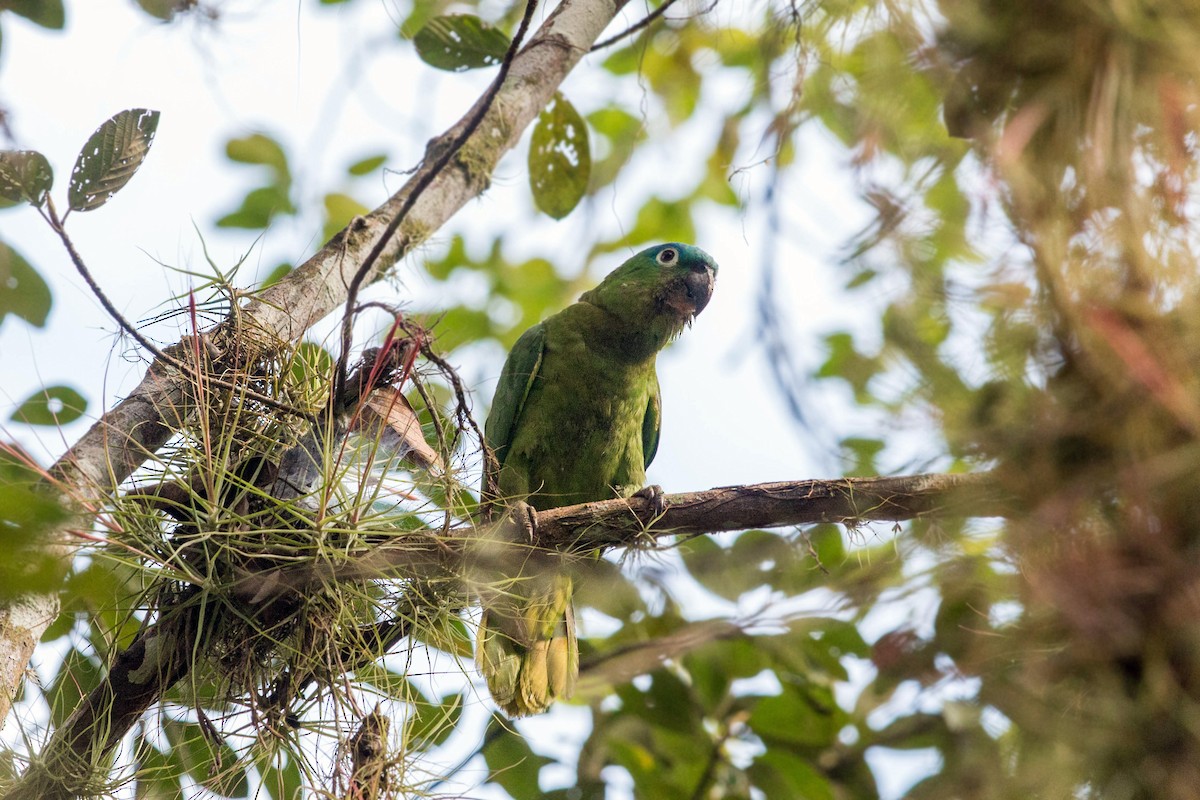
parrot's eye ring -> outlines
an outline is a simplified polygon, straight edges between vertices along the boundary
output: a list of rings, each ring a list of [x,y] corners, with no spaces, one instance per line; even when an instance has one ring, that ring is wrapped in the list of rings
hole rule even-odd
[[[661,265],[669,265],[675,263],[678,258],[678,251],[674,248],[668,247],[659,252],[656,258],[657,262]]]

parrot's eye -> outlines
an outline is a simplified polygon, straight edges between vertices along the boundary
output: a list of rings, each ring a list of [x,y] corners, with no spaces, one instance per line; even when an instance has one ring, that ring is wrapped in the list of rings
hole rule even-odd
[[[678,258],[678,253],[676,249],[668,247],[659,252],[656,259],[660,265],[668,265],[674,263]]]

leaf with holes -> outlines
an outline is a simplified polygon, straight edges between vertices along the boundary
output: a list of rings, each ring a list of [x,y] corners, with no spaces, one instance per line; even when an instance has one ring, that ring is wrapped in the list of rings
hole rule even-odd
[[[533,131],[529,157],[530,183],[536,205],[543,212],[556,219],[562,219],[574,209],[586,192],[591,168],[590,150],[586,123],[573,106],[560,94],[556,93],[547,107],[541,113]]]
[[[81,417],[87,406],[86,399],[77,391],[69,387],[60,385],[37,391],[26,399],[12,414],[11,420],[32,425],[47,425],[66,424]]]
[[[35,269],[18,253],[6,244],[0,241],[0,323],[10,313],[37,327],[44,327],[52,302],[50,289]]]
[[[461,14],[435,17],[413,36],[413,43],[420,58],[430,65],[439,69],[455,72],[498,65],[502,62],[510,45],[510,39],[506,34],[474,15]]]
[[[79,211],[93,210],[104,204],[130,180],[148,154],[160,117],[159,112],[145,109],[132,109],[118,113],[103,124],[92,134],[80,153],[72,173],[68,196],[70,208]]]
[[[53,183],[53,172],[45,156],[35,151],[0,151],[0,197],[14,203],[27,202],[40,207]]]

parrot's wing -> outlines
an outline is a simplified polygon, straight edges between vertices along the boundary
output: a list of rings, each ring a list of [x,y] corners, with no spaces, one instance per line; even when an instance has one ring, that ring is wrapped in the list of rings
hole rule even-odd
[[[485,438],[495,454],[497,467],[502,467],[527,398],[540,369],[545,350],[546,331],[544,323],[529,328],[517,341],[512,348],[504,365],[485,426]]]
[[[649,400],[642,427],[642,438],[644,462],[644,467],[649,467],[655,456],[659,445],[661,425],[661,392],[656,374],[653,379]]]

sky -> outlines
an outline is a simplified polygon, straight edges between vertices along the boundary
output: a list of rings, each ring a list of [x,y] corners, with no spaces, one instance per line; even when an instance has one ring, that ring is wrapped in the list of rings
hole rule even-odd
[[[151,153],[131,183],[99,211],[71,215],[67,229],[104,290],[130,320],[146,320],[176,306],[196,280],[182,270],[205,270],[205,250],[224,270],[245,257],[247,286],[282,260],[301,261],[318,247],[315,217],[279,221],[264,235],[218,229],[213,222],[234,208],[257,177],[250,168],[231,166],[222,153],[226,139],[262,130],[289,147],[300,194],[312,197],[343,182],[345,167],[365,156],[387,152],[390,172],[355,183],[353,193],[375,206],[398,188],[423,153],[425,142],[457,119],[482,91],[492,72],[449,74],[428,68],[391,42],[400,12],[389,2],[360,1],[333,8],[285,0],[220,2],[215,20],[194,16],[174,25],[159,25],[128,2],[73,1],[65,34],[45,30],[4,14],[0,98],[16,140],[5,147],[41,150],[53,164],[60,208],[75,155],[96,126],[121,109],[145,107],[163,113]],[[659,452],[648,477],[671,492],[755,482],[836,476],[840,466],[826,446],[840,435],[884,436],[880,421],[839,410],[846,403],[836,390],[813,386],[812,434],[794,424],[771,381],[756,335],[756,297],[765,260],[773,260],[795,353],[809,369],[822,360],[821,336],[869,313],[870,295],[846,305],[833,264],[840,245],[869,218],[857,201],[843,150],[810,129],[797,144],[802,168],[782,190],[787,199],[778,251],[766,252],[768,237],[761,200],[767,173],[752,141],[744,149],[745,166],[732,183],[744,202],[743,212],[702,211],[697,244],[713,254],[721,268],[713,301],[681,340],[659,359],[665,413]],[[121,336],[73,269],[52,231],[26,206],[0,212],[0,236],[34,264],[51,286],[55,303],[46,329],[36,330],[11,317],[0,325],[0,435],[21,443],[47,464],[138,382],[146,366],[144,354]],[[569,272],[581,269],[585,248],[577,244],[593,227],[620,231],[650,191],[668,195],[691,185],[687,154],[698,153],[710,132],[703,112],[669,147],[647,155],[655,168],[627,170],[614,187],[560,223],[525,224],[530,203],[523,147],[502,162],[489,192],[469,205],[421,251],[398,266],[393,280],[371,289],[369,297],[431,310],[448,298],[421,270],[422,254],[436,255],[454,232],[481,246],[496,230],[505,230],[509,256],[543,255]],[[31,428],[7,421],[13,407],[37,388],[63,382],[89,397],[88,419],[61,429]],[[503,354],[479,351],[458,363],[481,404],[493,389]],[[587,79],[597,61],[576,70],[562,89],[585,112],[605,99],[601,82]],[[569,742],[553,732],[587,721],[584,710],[565,708],[531,725],[546,749]],[[704,106],[734,103],[743,88],[735,79],[716,77],[705,85]],[[170,345],[182,334],[178,317],[146,327],[153,339]],[[602,275],[629,255],[615,252],[594,271]],[[647,108],[651,135],[664,126]],[[327,323],[313,333],[318,340],[332,329]]]

